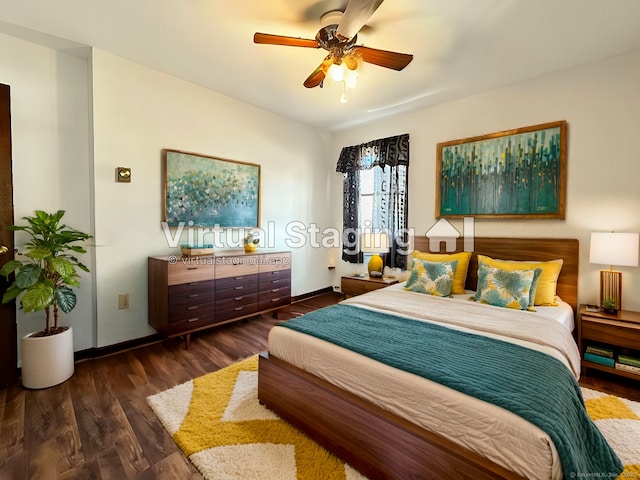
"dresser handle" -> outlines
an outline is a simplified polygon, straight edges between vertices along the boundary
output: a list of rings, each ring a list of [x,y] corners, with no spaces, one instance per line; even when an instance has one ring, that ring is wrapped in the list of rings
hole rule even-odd
[[[195,286],[199,284],[201,282],[192,282],[187,284],[190,286]]]
[[[199,268],[197,267],[187,267],[187,270],[196,270]]]
[[[279,283],[280,279],[275,279],[270,282],[272,283]]]
[[[199,296],[199,294],[190,294],[186,296],[189,298],[195,298]]]
[[[233,288],[235,289],[233,290],[240,290],[244,288],[244,286],[237,286]]]
[[[199,318],[197,317],[194,318],[190,319],[189,318],[188,322],[194,322],[199,320]]]
[[[245,297],[240,296],[242,297],[235,297],[234,299],[235,301],[239,301],[243,299]]]
[[[279,292],[280,289],[272,289],[271,292],[274,293]]]
[[[241,280],[245,277],[241,276],[237,276],[239,277],[234,277],[234,280]]]
[[[194,310],[199,308],[199,306],[191,306],[186,309],[190,310]]]
[[[277,302],[281,299],[277,298],[276,299],[272,299],[271,302]]]
[[[234,311],[239,311],[243,309],[245,307],[240,306],[242,307],[238,307],[234,308]]]

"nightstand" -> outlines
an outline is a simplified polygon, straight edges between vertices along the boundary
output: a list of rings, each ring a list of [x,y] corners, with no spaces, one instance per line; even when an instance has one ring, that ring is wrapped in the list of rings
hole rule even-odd
[[[398,279],[385,277],[381,278],[372,278],[368,276],[361,277],[351,276],[343,276],[341,279],[341,288],[342,292],[347,298],[362,294],[398,283]]]
[[[600,312],[587,312],[585,305],[580,305],[578,320],[578,343],[580,350],[582,367],[586,374],[588,367],[625,377],[640,380],[640,374],[633,373],[594,362],[585,360],[584,355],[587,346],[592,345],[612,349],[614,353],[614,359],[620,354],[630,355],[636,358],[640,358],[640,312],[627,311],[623,310],[619,311],[617,315],[611,315]]]

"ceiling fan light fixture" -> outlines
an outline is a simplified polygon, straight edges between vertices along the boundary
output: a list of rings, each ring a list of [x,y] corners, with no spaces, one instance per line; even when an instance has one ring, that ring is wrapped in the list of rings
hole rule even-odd
[[[346,70],[345,73],[344,77],[344,81],[346,88],[355,89],[357,82],[358,75],[356,71],[354,70]]]
[[[332,80],[339,82],[343,81],[345,77],[345,69],[343,64],[341,63],[336,63],[334,62],[329,68],[328,72],[331,76]]]
[[[359,64],[359,60],[355,54],[348,54],[343,57],[343,62],[347,69],[354,71],[358,68]]]

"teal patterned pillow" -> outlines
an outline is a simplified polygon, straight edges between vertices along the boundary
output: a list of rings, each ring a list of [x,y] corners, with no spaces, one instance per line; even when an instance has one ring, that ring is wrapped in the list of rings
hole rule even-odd
[[[418,259],[414,259],[411,271],[405,285],[405,290],[437,296],[446,297],[451,296],[451,290],[453,283],[454,273],[456,269],[458,261],[444,262],[432,262]]]
[[[536,292],[540,277],[542,273],[543,269],[541,267],[536,269],[531,269],[534,273],[532,284],[530,289],[528,310],[535,311],[534,307],[535,301]],[[479,262],[478,279],[478,287],[474,297],[469,298],[476,301],[480,301],[480,292],[481,275],[486,275],[486,271],[482,272],[481,273],[481,269],[490,269],[492,268],[501,270],[497,267],[493,267],[483,262]],[[521,271],[517,270],[517,272],[522,272],[526,270]]]
[[[535,290],[533,286],[536,270],[520,270],[508,271],[492,267],[480,262],[478,270],[478,285],[475,297],[475,300],[495,306],[524,310],[528,310],[532,304],[532,301],[535,297]],[[537,274],[538,278],[541,272],[539,270]]]

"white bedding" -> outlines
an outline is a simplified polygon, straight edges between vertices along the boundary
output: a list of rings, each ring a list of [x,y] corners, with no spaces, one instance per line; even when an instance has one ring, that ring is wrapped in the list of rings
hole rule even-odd
[[[378,405],[398,415],[470,449],[527,478],[534,479],[562,479],[562,470],[556,449],[548,435],[539,428],[507,410],[469,396],[423,378],[391,367],[314,337],[282,327],[274,327],[269,334],[269,350],[271,354]],[[403,290],[401,284],[348,299],[342,303],[401,314],[424,321],[443,322],[452,328],[467,330],[482,330],[483,334],[499,338],[545,352],[562,361],[579,378],[580,355],[566,324],[541,313],[522,312],[479,304],[468,300],[468,294],[455,299],[439,298]]]

